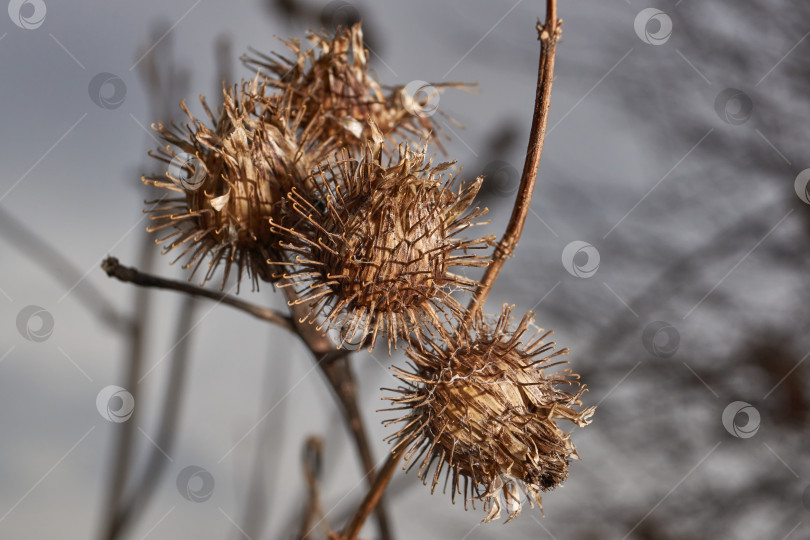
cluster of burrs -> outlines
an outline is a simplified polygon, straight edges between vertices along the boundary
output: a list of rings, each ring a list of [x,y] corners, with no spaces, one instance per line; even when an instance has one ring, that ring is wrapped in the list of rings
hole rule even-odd
[[[370,72],[360,24],[331,36],[310,33],[308,50],[296,40],[285,41],[293,57],[252,53],[242,61],[256,73],[254,78],[223,89],[223,105],[214,111],[200,98],[208,123],[197,118],[182,104],[188,123],[153,126],[167,144],[152,155],[166,164],[164,174],[143,177],[143,182],[168,190],[166,196],[149,203],[150,231],[194,274],[202,273],[202,286],[219,274],[222,288],[248,277],[254,290],[263,282],[292,289],[289,302],[304,314],[300,321],[336,335],[338,348],[361,345],[371,350],[382,340],[390,351],[403,343],[411,363],[408,370],[394,369],[401,384],[389,399],[404,415],[392,421],[404,424],[390,437],[410,468],[418,464],[418,476],[434,490],[443,470],[453,496],[484,501],[487,522],[500,516],[504,504],[510,519],[521,511],[521,489],[530,505],[540,504],[540,493],[563,483],[577,451],[557,420],[587,426],[595,408],[580,408],[584,387],[569,369],[557,369],[552,359],[569,352],[545,341],[551,333],[534,328],[530,312],[515,326],[507,306],[497,318],[489,321],[477,310],[470,312],[456,296],[475,291],[481,283],[464,275],[464,267],[487,267],[494,238],[464,236],[486,211],[473,203],[484,178],[464,184],[457,180],[454,163],[434,163],[427,153],[429,139],[437,129],[429,105],[431,93],[414,93],[406,86],[382,86]],[[432,93],[461,84],[431,85]]]

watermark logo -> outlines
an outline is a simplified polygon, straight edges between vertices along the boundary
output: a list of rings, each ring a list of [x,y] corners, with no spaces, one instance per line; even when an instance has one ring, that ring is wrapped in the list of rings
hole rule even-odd
[[[215,484],[214,477],[205,469],[201,467],[192,465],[186,467],[178,474],[176,482],[177,488],[181,495],[190,502],[200,503],[209,500],[213,494]]]
[[[206,171],[196,156],[184,152],[180,152],[174,156],[169,164],[167,175],[175,184],[187,191],[195,191],[203,185],[207,177]]]
[[[600,256],[598,251],[595,247],[588,243],[583,241],[573,241],[564,248],[562,254],[562,263],[567,272],[573,276],[580,278],[589,278],[593,276],[599,268],[600,260]]]
[[[438,109],[440,98],[438,88],[424,81],[418,80],[414,80],[407,84],[401,91],[401,96],[403,107],[411,114],[423,118],[431,117]]]
[[[21,28],[31,30],[39,28],[44,22],[47,9],[43,0],[10,0],[8,7],[8,13],[10,18],[14,24]]]
[[[110,422],[119,423],[125,422],[132,416],[135,406],[135,402],[132,394],[122,387],[114,385],[109,385],[101,390],[97,396],[96,403],[99,414],[106,420]]]
[[[724,410],[722,414],[722,423],[726,430],[732,435],[738,438],[751,438],[756,434],[760,426],[760,412],[748,402],[736,401],[729,404]],[[746,422],[741,424],[741,418]]]
[[[320,18],[321,24],[326,28],[335,29],[338,27],[345,29],[350,27],[356,23],[361,21],[361,16],[359,10],[352,4],[343,0],[334,0],[326,4],[326,5],[321,11]]]
[[[800,172],[797,176],[794,183],[794,188],[799,198],[806,204],[810,204],[810,167]]]
[[[335,318],[331,326],[336,343],[342,349],[352,351],[357,351],[361,349],[366,342],[367,339],[372,333],[366,329],[364,333],[365,326],[364,322],[357,322],[350,314],[342,313]]]
[[[16,320],[16,324],[19,334],[29,341],[36,342],[44,342],[52,335],[54,328],[54,318],[48,311],[39,306],[33,305],[29,305],[21,310],[18,314]]]
[[[714,107],[716,112],[720,119],[729,124],[737,126],[746,123],[750,118],[754,109],[753,101],[750,96],[741,90],[733,88],[727,88],[719,93],[716,97]]]
[[[659,358],[666,359],[673,357],[676,353],[678,349],[680,341],[680,335],[677,329],[670,324],[664,321],[655,321],[648,324],[644,329],[642,333],[642,343],[645,348],[650,354]]]
[[[655,45],[663,45],[669,40],[672,34],[673,26],[672,19],[664,12],[655,8],[647,8],[640,11],[637,15],[634,21],[634,29],[639,39],[648,44]]]
[[[94,76],[91,80],[88,86],[88,91],[90,99],[98,106],[104,109],[112,110],[120,107],[124,102],[127,92],[126,85],[122,79],[113,73],[103,72]]]
[[[493,193],[500,196],[507,196],[514,193],[519,188],[520,176],[516,168],[505,161],[497,160],[489,163],[482,171],[485,186]]]

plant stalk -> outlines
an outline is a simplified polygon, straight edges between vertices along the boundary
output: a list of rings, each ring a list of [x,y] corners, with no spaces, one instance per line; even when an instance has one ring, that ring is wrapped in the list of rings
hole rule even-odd
[[[401,458],[407,449],[407,445],[403,445],[400,449],[389,455],[384,465],[378,472],[373,484],[348,525],[341,536],[341,540],[355,540],[360,532],[365,521],[377,506],[385,490],[388,485]]]
[[[511,257],[519,240],[529,211],[535,185],[546,132],[555,62],[556,48],[562,32],[562,20],[557,18],[556,0],[547,0],[546,22],[537,25],[541,45],[536,96],[529,143],[518,193],[506,231],[494,250],[492,262],[486,271],[469,305],[466,321],[472,320],[476,311],[481,310],[507,258]]]

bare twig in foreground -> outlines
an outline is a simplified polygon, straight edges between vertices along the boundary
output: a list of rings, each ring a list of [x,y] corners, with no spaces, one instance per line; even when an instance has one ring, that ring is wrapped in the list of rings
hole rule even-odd
[[[102,269],[111,277],[140,286],[166,289],[199,297],[207,298],[243,311],[255,317],[278,325],[288,330],[295,332],[291,318],[276,310],[255,305],[226,294],[202,288],[183,282],[162,278],[141,272],[135,268],[121,265],[115,257],[109,257],[102,262]]]

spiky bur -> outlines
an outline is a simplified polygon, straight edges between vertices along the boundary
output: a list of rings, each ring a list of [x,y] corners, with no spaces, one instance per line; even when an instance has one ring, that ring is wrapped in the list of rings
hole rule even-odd
[[[469,328],[461,327],[449,340],[431,341],[425,350],[408,350],[412,371],[394,370],[404,385],[393,391],[398,395],[389,398],[395,409],[408,411],[403,417],[386,423],[404,422],[404,427],[388,438],[397,442],[392,452],[407,447],[404,458],[410,469],[418,465],[418,476],[434,490],[445,470],[445,490],[450,480],[453,503],[457,494],[465,496],[465,509],[469,500],[479,499],[484,502],[485,522],[500,518],[503,499],[510,520],[520,513],[522,506],[520,490],[524,492],[531,507],[536,503],[542,511],[540,491],[547,491],[559,485],[567,478],[569,462],[578,457],[574,444],[556,422],[561,419],[582,427],[589,423],[596,407],[581,408],[581,397],[585,389],[571,369],[547,370],[564,362],[550,362],[557,356],[567,354],[568,349],[555,350],[555,343],[543,341],[552,333],[539,330],[523,342],[529,332],[534,314],[527,313],[514,330],[510,330],[511,308],[505,305],[497,323],[489,326],[479,314]]]
[[[361,24],[357,23],[346,30],[338,28],[334,36],[310,32],[307,36],[313,48],[304,48],[299,40],[281,41],[293,52],[293,59],[274,54],[270,56],[252,50],[241,58],[246,67],[259,71],[268,84],[292,95],[291,107],[303,113],[305,124],[316,117],[325,121],[325,132],[335,143],[335,150],[346,147],[361,148],[371,135],[367,119],[371,118],[394,146],[401,140],[410,141],[425,139],[433,132],[442,132],[431,118],[433,103],[442,89],[449,87],[469,89],[471,85],[460,83],[441,83],[420,88],[400,86],[385,88],[369,73],[368,54],[364,46]],[[441,141],[436,141],[441,150]]]
[[[481,184],[481,178],[456,193],[451,188],[455,178],[446,172],[453,164],[445,163],[433,167],[423,148],[418,151],[401,146],[398,157],[383,165],[381,133],[376,132],[376,138],[357,159],[345,152],[321,170],[311,190],[296,189],[287,195],[285,224],[274,222],[272,229],[283,238],[279,245],[287,251],[287,258],[277,263],[286,266],[279,286],[297,286],[297,303],[308,306],[306,320],[325,332],[331,328],[338,330],[340,347],[348,343],[366,343],[372,351],[380,334],[388,340],[389,354],[398,339],[421,341],[427,335],[446,332],[443,327],[449,318],[462,314],[462,306],[451,294],[453,288],[472,289],[477,282],[449,271],[454,267],[482,267],[488,264],[487,256],[475,254],[491,245],[491,238],[467,239],[459,236],[487,210],[470,206]]]
[[[215,115],[201,96],[200,100],[210,122],[210,127],[195,117],[182,102],[181,107],[190,121],[183,126],[158,124],[152,126],[169,145],[151,155],[166,164],[165,174],[142,177],[144,183],[168,190],[175,195],[148,202],[151,225],[147,231],[164,233],[156,239],[156,243],[166,243],[164,253],[175,250],[179,253],[174,262],[186,257],[184,268],[191,268],[191,279],[205,262],[208,266],[202,279],[203,285],[213,278],[219,267],[224,267],[221,285],[223,289],[235,263],[237,286],[245,273],[256,290],[260,281],[274,281],[266,261],[278,257],[268,220],[277,216],[282,195],[304,180],[327,152],[318,123],[311,123],[303,130],[300,116],[292,115],[288,96],[269,96],[266,85],[258,79],[223,89],[224,105]]]

